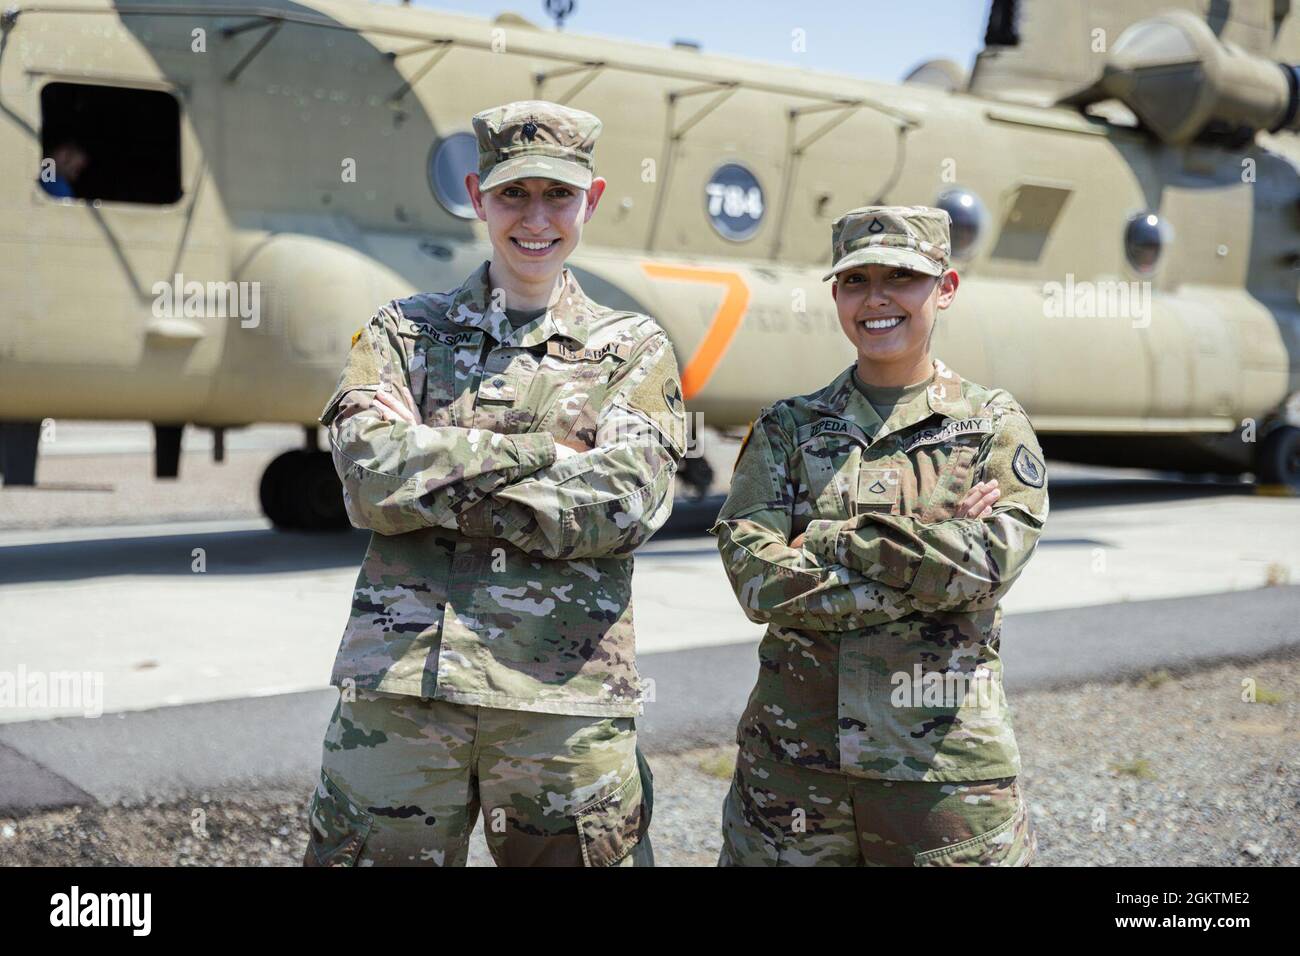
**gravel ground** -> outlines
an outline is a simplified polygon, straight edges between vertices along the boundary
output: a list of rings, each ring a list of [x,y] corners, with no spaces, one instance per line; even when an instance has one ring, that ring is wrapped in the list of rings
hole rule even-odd
[[[1300,721],[1300,654],[1244,664],[1226,664],[1185,674],[1158,672],[1133,683],[1088,685],[1018,695],[1015,718],[1025,766],[1023,780],[1039,832],[1041,865],[1300,865]],[[0,862],[12,865],[88,864],[173,865],[298,865],[306,845],[306,784],[301,792],[253,791],[236,800],[199,794],[191,800],[150,806],[66,809],[0,820]],[[650,755],[655,775],[654,841],[657,863],[670,866],[713,865],[719,848],[718,819],[734,759],[731,747]],[[475,833],[470,865],[491,865],[480,833]],[[1253,681],[1255,703],[1242,701],[1245,680]],[[194,835],[200,821],[206,837]]]

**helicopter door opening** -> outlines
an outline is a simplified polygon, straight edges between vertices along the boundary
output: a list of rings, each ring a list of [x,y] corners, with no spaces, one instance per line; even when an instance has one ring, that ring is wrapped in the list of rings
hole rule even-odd
[[[153,75],[94,78],[35,73],[40,85],[32,91],[32,111],[40,120],[30,154],[31,212],[18,227],[24,237],[24,280],[31,291],[18,306],[26,322],[74,322],[77,334],[65,342],[36,336],[14,357],[15,388],[26,383],[40,395],[27,420],[81,415],[109,420],[146,421],[175,430],[204,418],[214,370],[221,362],[230,302],[214,294],[225,290],[230,271],[229,251],[219,194],[213,186],[203,144],[216,140],[212,118],[194,111],[190,91],[204,85],[206,62],[178,83]]]
[[[47,193],[59,197],[161,205],[173,204],[182,197],[180,107],[175,97],[164,91],[51,81],[40,93],[42,164],[39,180]]]

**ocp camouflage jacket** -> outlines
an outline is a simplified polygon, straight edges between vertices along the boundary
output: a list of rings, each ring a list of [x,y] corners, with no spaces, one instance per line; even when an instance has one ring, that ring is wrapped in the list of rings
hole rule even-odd
[[[1002,684],[1000,600],[1032,556],[1048,513],[1046,469],[1030,421],[1009,393],[967,382],[936,360],[933,382],[920,396],[895,407],[885,423],[853,384],[851,366],[824,389],[765,408],[741,447],[728,499],[712,529],[741,607],[750,619],[770,625],[760,645],[760,675],[737,731],[740,745],[767,757],[863,777],[920,781],[978,780],[1015,776],[1021,767]],[[953,512],[975,482],[997,477],[1002,494],[987,519],[956,519]],[[807,536],[799,549],[788,545],[802,532]]]
[[[564,294],[545,314],[515,329],[492,298],[486,261],[461,288],[445,293],[425,293],[388,303],[358,332],[339,385],[323,412],[351,523],[373,531],[357,581],[351,610],[330,683],[491,707],[565,714],[628,716],[640,713],[640,686],[635,663],[631,596],[632,552],[662,525],[671,510],[674,476],[685,448],[685,413],[674,352],[663,330],[648,316],[606,309],[589,300],[566,269]],[[384,421],[372,404],[377,390],[393,391],[398,383],[407,384],[420,408],[420,426]],[[580,438],[590,450],[556,461],[556,440]]]

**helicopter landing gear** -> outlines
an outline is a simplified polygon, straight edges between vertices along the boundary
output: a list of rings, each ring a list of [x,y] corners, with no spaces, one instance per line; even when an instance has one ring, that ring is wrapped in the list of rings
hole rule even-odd
[[[267,467],[260,482],[259,495],[264,514],[279,530],[321,531],[342,530],[350,527],[343,500],[341,487],[329,452],[314,450],[291,450],[277,457]]]
[[[34,486],[40,438],[41,422],[0,422],[0,472],[3,476],[3,486]]]
[[[712,484],[714,475],[713,470],[705,458],[702,456],[683,459],[677,476],[690,488],[693,496],[696,500],[703,498]]]
[[[1292,426],[1283,426],[1271,430],[1261,441],[1257,450],[1256,469],[1257,483],[1261,485],[1283,485],[1300,494],[1300,429]]]

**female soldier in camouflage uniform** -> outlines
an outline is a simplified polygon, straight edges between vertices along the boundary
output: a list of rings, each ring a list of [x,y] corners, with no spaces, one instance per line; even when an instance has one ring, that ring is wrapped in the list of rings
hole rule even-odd
[[[602,124],[590,113],[530,100],[476,114],[480,169],[466,185],[492,244],[492,253],[457,290],[420,294],[388,303],[358,332],[338,388],[323,412],[352,524],[373,531],[330,682],[344,689],[326,733],[320,779],[312,804],[307,864],[464,864],[471,831],[482,807],[488,846],[500,865],[649,865],[650,774],[636,747],[635,717],[641,709],[632,624],[630,554],[666,521],[686,436],[675,355],[663,330],[648,316],[607,309],[588,299],[565,264],[605,186],[592,172],[592,147]]]
[[[713,528],[729,577],[747,617],[770,625],[759,648],[760,676],[738,728],[738,764],[724,807],[722,865],[1024,865],[1035,855],[1035,837],[1017,781],[1020,762],[1001,681],[999,601],[1034,551],[1048,511],[1045,467],[1029,419],[1009,393],[965,381],[929,354],[936,313],[953,302],[959,279],[949,267],[948,213],[925,207],[864,207],[834,222],[831,278],[842,330],[857,350],[857,361],[823,389],[764,408],[742,445],[728,498]]]

